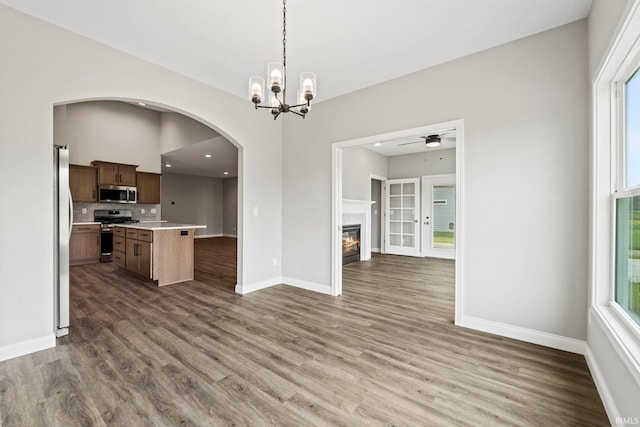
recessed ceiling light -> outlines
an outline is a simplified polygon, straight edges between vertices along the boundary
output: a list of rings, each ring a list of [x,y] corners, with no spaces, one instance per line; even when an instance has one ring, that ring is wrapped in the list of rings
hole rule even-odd
[[[378,142],[373,145],[376,147],[378,147],[382,144]]]
[[[224,175],[228,175],[229,173],[230,172],[226,171],[225,170]]]
[[[170,167],[173,165],[170,164],[166,164],[166,167]]]
[[[142,106],[146,106],[146,104],[142,102],[138,102],[138,105]]]
[[[206,159],[207,158],[211,158],[213,156],[210,154],[205,154]]]

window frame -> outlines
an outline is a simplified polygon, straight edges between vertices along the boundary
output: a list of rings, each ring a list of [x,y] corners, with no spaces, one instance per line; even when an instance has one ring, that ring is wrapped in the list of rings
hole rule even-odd
[[[630,6],[625,19],[608,49],[592,81],[592,145],[591,149],[590,266],[589,323],[594,320],[600,324],[637,383],[640,384],[640,327],[615,300],[616,203],[618,199],[640,194],[640,184],[626,189],[625,128],[625,101],[624,84],[640,65],[640,0],[634,0]]]
[[[626,107],[627,103],[626,90],[626,84],[634,75],[640,71],[640,40],[633,47],[614,76],[611,87],[613,100],[612,107],[612,123],[614,127],[611,144],[613,153],[612,169],[613,183],[611,195],[611,280],[609,294],[609,304],[613,311],[633,335],[640,343],[640,324],[615,300],[616,294],[616,272],[617,200],[640,195],[640,184],[627,187],[627,156]]]

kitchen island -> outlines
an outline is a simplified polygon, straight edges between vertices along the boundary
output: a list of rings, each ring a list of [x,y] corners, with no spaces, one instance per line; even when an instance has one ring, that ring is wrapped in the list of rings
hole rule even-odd
[[[182,224],[167,222],[144,222],[146,223],[122,224],[114,227],[113,236],[113,257],[114,263],[139,276],[154,281],[158,286],[162,286],[192,280],[194,276],[194,239],[195,229],[207,227],[203,225]]]

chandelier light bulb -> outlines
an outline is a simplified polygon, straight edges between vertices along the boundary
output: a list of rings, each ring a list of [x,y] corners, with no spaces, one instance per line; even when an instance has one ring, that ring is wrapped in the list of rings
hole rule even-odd
[[[258,76],[252,76],[249,80],[249,86],[250,90],[249,93],[249,97],[254,104],[259,104],[262,100],[264,96],[264,79]]]
[[[275,84],[276,84],[280,85],[282,81],[282,76],[279,70],[275,69],[273,71],[272,69],[271,77],[272,85]]]

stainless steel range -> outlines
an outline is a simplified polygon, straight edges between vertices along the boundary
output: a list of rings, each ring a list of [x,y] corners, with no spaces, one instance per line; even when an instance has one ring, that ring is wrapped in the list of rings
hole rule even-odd
[[[132,210],[94,210],[94,222],[101,222],[101,262],[113,262],[113,227],[117,224],[125,224],[138,223],[139,221],[132,218]]]

